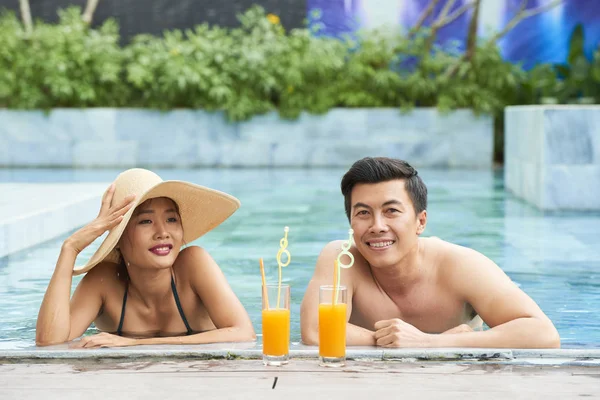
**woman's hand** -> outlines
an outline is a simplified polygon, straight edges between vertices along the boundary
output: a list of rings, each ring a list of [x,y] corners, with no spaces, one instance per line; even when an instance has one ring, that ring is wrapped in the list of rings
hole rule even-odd
[[[116,185],[112,183],[103,195],[101,208],[97,217],[64,241],[63,248],[75,251],[78,254],[106,231],[111,229],[119,224],[122,220],[124,216],[131,207],[135,198],[134,194],[125,197],[119,204],[111,205]]]
[[[138,344],[136,339],[124,337],[104,332],[96,335],[82,337],[79,341],[75,342],[68,347],[73,348],[84,348],[88,349],[92,348],[115,347],[121,347],[132,346]]]

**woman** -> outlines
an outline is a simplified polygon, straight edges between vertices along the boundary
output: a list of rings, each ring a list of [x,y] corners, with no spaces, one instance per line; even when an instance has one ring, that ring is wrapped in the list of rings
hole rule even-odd
[[[204,187],[180,181],[164,181],[150,170],[132,169],[121,173],[103,196],[101,208],[97,218],[64,241],[56,267],[41,305],[36,328],[36,343],[41,346],[66,342],[80,337],[93,322],[103,333],[82,338],[75,346],[86,348],[124,346],[144,344],[196,344],[218,342],[252,341],[256,336],[246,311],[231,289],[216,263],[206,251],[195,245],[180,251],[181,246],[196,239],[220,224],[239,208],[239,201],[230,195]],[[108,229],[109,234],[89,261],[83,267],[74,267],[77,255]],[[70,299],[72,276],[87,272]]]

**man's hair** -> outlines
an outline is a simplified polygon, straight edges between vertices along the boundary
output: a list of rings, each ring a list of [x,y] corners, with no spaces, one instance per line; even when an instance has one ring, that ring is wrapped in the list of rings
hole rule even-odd
[[[345,209],[348,219],[351,220],[351,193],[355,185],[360,184],[372,184],[394,180],[405,180],[405,188],[412,202],[416,214],[418,214],[427,208],[427,188],[415,169],[405,161],[383,157],[367,157],[355,162],[342,178],[341,185],[341,190],[345,200]]]

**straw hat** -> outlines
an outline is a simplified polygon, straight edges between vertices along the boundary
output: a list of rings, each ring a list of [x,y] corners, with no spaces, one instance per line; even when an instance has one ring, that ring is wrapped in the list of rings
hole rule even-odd
[[[225,193],[205,187],[181,181],[164,181],[156,174],[146,169],[134,168],[121,173],[115,180],[115,190],[111,204],[118,204],[127,196],[131,194],[136,195],[133,205],[124,216],[120,224],[113,228],[87,263],[82,266],[75,267],[73,274],[77,275],[87,272],[102,261],[118,263],[120,258],[120,253],[116,246],[136,207],[140,204],[149,199],[160,197],[167,197],[171,199],[178,205],[182,222],[184,237],[184,243],[190,243],[220,224],[230,216],[240,207],[239,199]]]

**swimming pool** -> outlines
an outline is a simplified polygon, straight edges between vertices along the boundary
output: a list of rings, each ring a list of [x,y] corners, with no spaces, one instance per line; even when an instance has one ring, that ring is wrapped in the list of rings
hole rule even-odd
[[[502,171],[419,170],[429,189],[428,225],[424,236],[436,236],[480,251],[498,263],[509,276],[538,303],[557,326],[564,348],[600,348],[600,316],[596,311],[600,298],[600,213],[543,213],[504,192]],[[199,169],[195,170],[155,170],[165,179],[182,179],[232,193],[242,201],[242,207],[230,219],[196,242],[208,250],[222,268],[232,287],[248,311],[257,331],[260,335],[260,277],[257,258],[264,257],[269,281],[276,282],[276,254],[284,226],[290,226],[289,248],[293,261],[284,271],[284,281],[292,286],[292,342],[299,341],[299,308],[303,293],[312,273],[316,259],[323,245],[331,240],[346,238],[348,226],[338,185],[345,170],[336,169],[284,170],[250,169]],[[35,247],[0,259],[0,349],[28,348],[34,345],[37,312],[65,236]],[[0,182],[110,182],[120,170],[26,170],[0,170]],[[95,249],[91,247],[81,256],[88,257]]]

